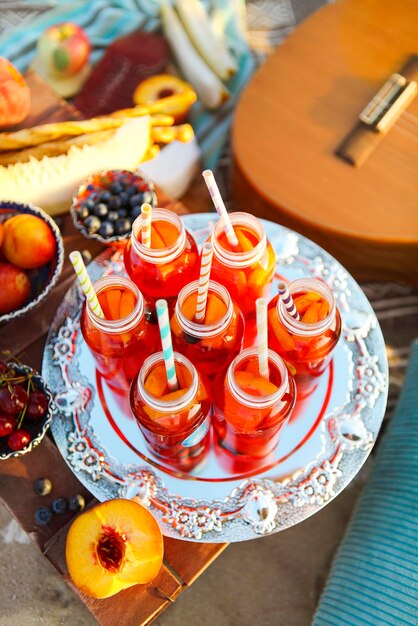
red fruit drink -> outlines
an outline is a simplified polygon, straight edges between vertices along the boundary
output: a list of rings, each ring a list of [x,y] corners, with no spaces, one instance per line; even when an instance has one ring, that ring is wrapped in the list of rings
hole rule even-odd
[[[182,289],[178,297],[174,314],[171,320],[171,328],[174,348],[189,358],[193,363],[197,363],[201,372],[212,378],[231,361],[241,349],[244,331],[244,322],[243,317],[237,305],[233,303],[226,288],[214,281],[209,281],[205,320],[201,323],[194,321],[195,317],[198,287],[199,281],[194,281]]]
[[[134,283],[126,277],[118,276],[107,276],[100,279],[93,285],[105,317],[101,318],[93,312],[86,301],[81,318],[81,330],[84,338],[95,360],[97,369],[112,389],[127,394],[131,382],[138,372],[145,359],[156,350],[159,343],[159,336],[157,327],[150,324],[146,321],[146,305],[142,295]]]
[[[164,297],[169,303],[173,303],[182,287],[198,277],[199,270],[197,246],[191,234],[187,231],[179,217],[174,213],[166,209],[153,209],[152,213],[151,234],[151,244],[149,248],[141,243],[142,217],[138,216],[133,225],[132,234],[125,248],[124,257],[126,271],[144,295],[154,303],[159,298]]]
[[[268,351],[269,369],[269,380],[259,375],[257,348],[248,348],[239,354],[230,365],[226,374],[221,377],[215,387],[213,420],[218,452],[220,452],[223,464],[228,466],[229,471],[236,472],[255,468],[266,462],[277,446],[280,432],[290,416],[296,400],[296,390],[294,381],[281,358],[271,350]]]
[[[158,352],[146,360],[137,377],[132,384],[130,394],[130,403],[132,412],[146,441],[147,446],[155,456],[179,470],[189,471],[201,463],[209,449],[210,435],[211,404],[206,387],[193,364],[184,356],[175,351],[174,356],[179,389],[175,391],[169,391],[162,352]]]
[[[215,226],[210,240],[213,246],[213,255],[211,275],[212,279],[224,285],[228,290],[233,300],[239,304],[245,318],[255,316],[255,300],[260,297],[268,297],[270,287],[274,277],[275,267],[275,254],[271,244],[267,241],[263,226],[259,220],[248,213],[237,212],[229,214],[229,216],[239,243],[238,247],[234,248],[229,242],[224,231],[222,220],[218,221]]]
[[[287,311],[280,297],[275,296],[268,305],[268,346],[275,351],[295,369],[294,374],[299,397],[305,397],[315,389],[319,382],[319,378],[328,367],[341,333],[341,318],[330,289],[326,283],[317,279],[297,279],[289,284],[288,288],[300,317],[300,321],[295,320]]]

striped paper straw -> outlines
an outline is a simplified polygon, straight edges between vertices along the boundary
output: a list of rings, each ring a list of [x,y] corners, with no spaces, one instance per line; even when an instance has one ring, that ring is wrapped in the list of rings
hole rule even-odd
[[[168,386],[171,391],[174,391],[178,389],[178,383],[176,374],[174,357],[170,327],[167,301],[163,299],[159,299],[156,303],[156,308],[161,338],[164,362],[166,370]]]
[[[295,305],[292,297],[289,291],[285,282],[283,281],[279,281],[278,286],[278,291],[280,296],[287,311],[291,317],[298,321],[301,319]]]
[[[201,263],[196,306],[195,321],[198,322],[203,322],[205,318],[210,275],[212,262],[213,251],[213,247],[210,242],[206,242],[203,246],[202,251]]]
[[[141,231],[141,239],[142,245],[146,246],[146,247],[150,248],[151,244],[151,229],[152,209],[151,205],[147,203],[143,203],[141,207],[142,228]]]
[[[74,251],[70,253],[69,257],[79,281],[81,287],[86,297],[91,310],[99,317],[104,318],[104,314],[99,302],[88,274],[82,257],[79,251]]]
[[[221,196],[212,171],[210,170],[205,170],[202,174],[212,199],[214,205],[219,216],[223,222],[224,230],[227,238],[230,245],[236,247],[239,243],[234,231],[230,218]]]
[[[256,312],[257,334],[258,363],[260,376],[269,379],[268,354],[268,345],[267,322],[267,300],[264,298],[258,298],[256,301]]]

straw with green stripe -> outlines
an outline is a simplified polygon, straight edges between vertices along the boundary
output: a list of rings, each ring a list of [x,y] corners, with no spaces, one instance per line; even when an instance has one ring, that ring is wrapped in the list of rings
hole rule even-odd
[[[163,299],[159,299],[156,303],[156,308],[161,338],[163,355],[167,378],[168,387],[172,391],[178,390],[178,384],[176,372],[170,327],[167,301]]]
[[[82,289],[85,295],[91,310],[99,317],[104,318],[104,314],[99,302],[88,274],[82,257],[79,251],[74,251],[70,253],[69,257]]]

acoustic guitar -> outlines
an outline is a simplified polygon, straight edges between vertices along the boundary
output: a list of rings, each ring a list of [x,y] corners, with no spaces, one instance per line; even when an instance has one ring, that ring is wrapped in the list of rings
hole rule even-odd
[[[242,95],[235,114],[232,136],[234,164],[233,185],[235,210],[246,210],[288,226],[314,240],[332,253],[359,279],[398,279],[418,285],[418,91],[418,4],[417,0],[341,0],[320,10],[304,22],[271,56],[252,78]]]

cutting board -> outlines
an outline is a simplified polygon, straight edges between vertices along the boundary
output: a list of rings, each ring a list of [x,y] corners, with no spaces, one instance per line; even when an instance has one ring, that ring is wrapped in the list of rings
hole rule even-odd
[[[360,167],[354,167],[336,155],[337,147],[358,121],[358,115],[392,73],[400,69],[411,54],[418,54],[418,1],[409,0],[343,0],[322,9],[307,20],[272,55],[253,77],[242,95],[235,114],[232,137],[234,163],[233,184],[235,208],[250,211],[288,226],[304,234],[329,250],[359,278],[400,279],[418,285],[418,96],[413,100],[406,111]]]

